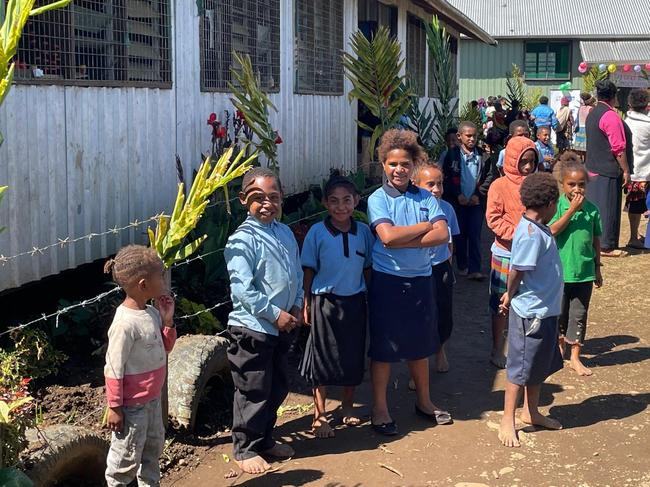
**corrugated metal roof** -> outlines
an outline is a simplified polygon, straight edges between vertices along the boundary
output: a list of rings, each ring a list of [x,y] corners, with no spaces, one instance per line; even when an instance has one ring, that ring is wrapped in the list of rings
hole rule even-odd
[[[619,38],[633,38],[650,39],[650,28],[648,24],[649,0],[621,0],[611,3],[588,0],[539,0],[535,1],[517,0],[448,0],[451,4],[470,18],[494,38],[592,38],[605,37],[610,39]]]
[[[606,41],[580,41],[580,47],[581,53],[584,60],[589,63],[612,62],[620,64],[623,63],[646,63],[650,61],[650,41],[616,41],[612,42]]]

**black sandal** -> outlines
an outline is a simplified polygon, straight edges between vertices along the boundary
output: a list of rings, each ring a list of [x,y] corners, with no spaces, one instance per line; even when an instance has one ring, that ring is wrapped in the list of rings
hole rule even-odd
[[[393,422],[379,424],[375,424],[371,422],[371,426],[376,432],[385,436],[395,436],[399,433],[395,421],[391,421]]]

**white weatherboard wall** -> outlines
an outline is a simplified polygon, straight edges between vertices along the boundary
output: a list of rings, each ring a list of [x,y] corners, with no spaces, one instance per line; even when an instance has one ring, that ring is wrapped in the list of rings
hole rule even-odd
[[[176,193],[175,154],[180,155],[187,176],[200,162],[200,154],[210,148],[210,128],[205,124],[209,113],[232,109],[228,93],[204,93],[200,91],[199,20],[196,1],[174,0],[171,30],[173,84],[171,89],[125,88],[104,88],[22,85],[14,86],[0,109],[0,128],[6,139],[0,150],[0,184],[11,186],[0,206],[0,224],[9,227],[0,236],[0,255],[9,256],[53,243],[60,239],[102,232],[170,210]],[[349,170],[356,168],[356,103],[349,103],[346,96],[294,95],[294,13],[292,0],[281,0],[281,67],[280,92],[269,96],[279,111],[270,117],[285,142],[279,146],[281,177],[287,194],[306,190],[310,184],[321,182],[333,167]],[[127,243],[146,243],[146,225],[117,234],[99,237],[13,260],[0,268],[0,292],[110,255]],[[404,47],[406,38],[406,12],[410,11],[428,20],[430,16],[407,0],[386,1],[398,7],[398,37]],[[344,0],[344,47],[349,50],[349,36],[357,27],[357,0]],[[343,93],[349,93],[351,85],[346,79]]]

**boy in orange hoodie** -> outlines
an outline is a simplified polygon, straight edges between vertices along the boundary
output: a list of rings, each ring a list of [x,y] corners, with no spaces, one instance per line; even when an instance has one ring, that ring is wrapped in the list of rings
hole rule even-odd
[[[495,233],[495,241],[491,248],[492,254],[490,280],[490,306],[492,317],[492,333],[493,343],[490,361],[499,368],[506,368],[505,335],[508,318],[499,311],[499,305],[502,295],[506,292],[508,274],[510,263],[510,251],[514,232],[525,210],[520,198],[520,187],[525,177],[533,172],[538,164],[538,153],[534,142],[526,137],[515,137],[510,140],[506,148],[503,168],[505,175],[495,180],[489,188],[486,209],[486,217],[487,225]]]

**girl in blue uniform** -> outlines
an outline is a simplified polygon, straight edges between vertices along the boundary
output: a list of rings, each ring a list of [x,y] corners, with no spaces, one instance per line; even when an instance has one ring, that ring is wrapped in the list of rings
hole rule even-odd
[[[303,246],[301,259],[304,272],[304,290],[305,294],[304,321],[312,326],[301,366],[301,373],[313,387],[314,403],[314,416],[312,431],[316,437],[325,438],[335,436],[326,415],[326,386],[343,386],[342,414],[344,425],[355,426],[361,422],[353,413],[354,388],[362,382],[365,362],[366,328],[366,277],[369,273],[374,236],[366,224],[354,220],[351,215],[360,200],[355,187],[349,179],[339,176],[332,176],[325,186],[323,202],[329,213],[325,220],[312,226],[306,236]]]
[[[416,413],[436,423],[450,423],[449,413],[440,410],[432,403],[429,392],[429,376],[428,357],[439,350],[439,340],[431,261],[429,247],[448,243],[449,235],[445,216],[434,196],[410,182],[415,163],[423,157],[423,149],[418,145],[416,133],[410,131],[393,129],[385,133],[378,148],[378,153],[387,181],[368,198],[369,221],[377,236],[372,253],[372,277],[369,289],[369,319],[371,369],[373,394],[372,427],[383,435],[397,435],[397,427],[388,410],[387,387],[390,377],[391,362],[407,361],[417,392]]]

